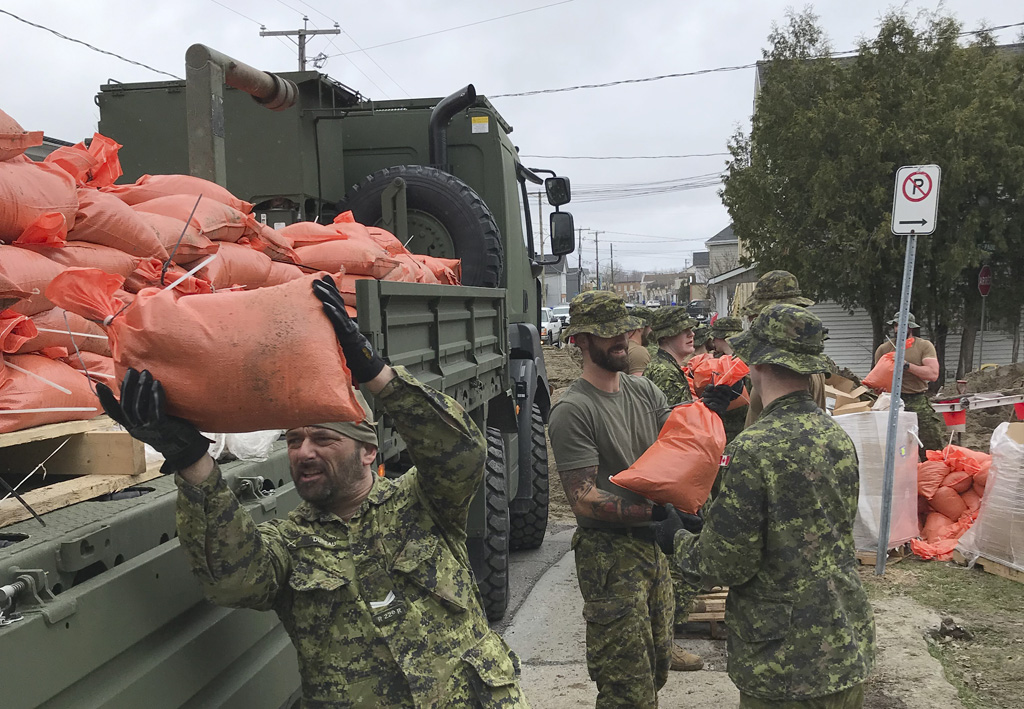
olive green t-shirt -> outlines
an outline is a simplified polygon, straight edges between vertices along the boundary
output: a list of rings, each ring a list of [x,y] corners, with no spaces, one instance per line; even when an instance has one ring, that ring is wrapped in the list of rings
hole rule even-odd
[[[910,347],[905,350],[905,361],[912,364],[922,365],[925,359],[937,359],[937,351],[931,342],[916,336]],[[901,393],[914,394],[923,393],[928,390],[928,383],[906,370],[903,375]],[[875,364],[884,354],[895,351],[894,344],[887,341],[878,347],[874,356]]]
[[[643,345],[632,340],[629,340],[627,354],[627,372],[631,375],[641,375],[651,360],[651,355]]]
[[[642,496],[614,485],[608,479],[632,465],[656,439],[670,412],[665,395],[648,379],[619,373],[620,390],[615,393],[604,392],[581,378],[572,383],[550,413],[549,434],[557,468],[562,471],[597,466],[597,488],[622,496],[631,502],[643,502]],[[578,526],[590,528],[627,526],[620,523],[577,517]]]

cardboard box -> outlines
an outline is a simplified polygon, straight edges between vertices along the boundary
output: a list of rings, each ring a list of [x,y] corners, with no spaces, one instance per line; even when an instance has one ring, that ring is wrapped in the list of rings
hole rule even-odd
[[[870,410],[871,402],[860,400],[861,395],[869,393],[868,389],[862,386],[854,387],[852,381],[842,380],[850,385],[849,389],[841,389],[829,384],[825,385],[826,402],[831,404],[830,410],[834,413],[851,413]],[[833,377],[833,379],[843,379],[840,377]],[[849,408],[856,406],[856,409]]]
[[[846,404],[842,406],[838,406],[831,411],[833,416],[871,411],[872,402],[864,401],[856,401],[856,402]]]

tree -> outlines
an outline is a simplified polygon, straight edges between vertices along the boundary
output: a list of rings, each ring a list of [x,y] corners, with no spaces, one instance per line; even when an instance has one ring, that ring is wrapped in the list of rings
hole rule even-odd
[[[919,238],[913,297],[913,312],[928,324],[943,362],[945,335],[951,325],[963,324],[961,360],[972,350],[981,309],[973,275],[985,254],[980,245],[992,243],[991,265],[1001,273],[1021,251],[1021,183],[1024,172],[1021,102],[1022,61],[1009,61],[983,32],[968,47],[960,44],[961,25],[952,17],[926,13],[914,19],[896,10],[882,18],[876,38],[861,43],[855,58],[835,59],[813,12],[788,13],[786,27],[774,26],[761,68],[763,80],[749,136],[738,130],[728,146],[732,155],[721,196],[747,249],[746,263],[756,262],[762,270],[781,268],[796,273],[804,290],[820,299],[832,299],[847,307],[863,306],[871,316],[875,347],[884,340],[884,325],[898,305],[905,243],[889,231],[894,174],[899,166],[935,162],[943,168],[939,220],[934,236]]]

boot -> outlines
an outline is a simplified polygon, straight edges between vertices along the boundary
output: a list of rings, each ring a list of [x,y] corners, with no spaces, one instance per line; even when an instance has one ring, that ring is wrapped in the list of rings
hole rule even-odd
[[[692,671],[701,670],[704,664],[703,660],[699,655],[689,652],[677,644],[673,643],[671,653],[671,662],[670,669],[674,671]]]

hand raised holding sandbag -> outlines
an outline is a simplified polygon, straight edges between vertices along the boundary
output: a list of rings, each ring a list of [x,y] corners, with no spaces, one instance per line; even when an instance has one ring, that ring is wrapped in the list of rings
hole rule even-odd
[[[743,389],[743,382],[739,381],[732,385],[720,384],[706,387],[701,399],[705,406],[720,417],[724,415],[732,402],[740,396]]]
[[[148,370],[127,369],[122,382],[120,403],[115,397],[111,389],[102,383],[97,385],[97,393],[104,410],[109,416],[126,429],[131,436],[151,446],[163,455],[166,461],[160,470],[165,473],[177,472],[192,465],[207,453],[211,441],[203,436],[195,426],[183,419],[166,415],[166,398],[161,383],[153,378]]]
[[[346,364],[357,382],[364,383],[372,380],[385,368],[385,362],[379,357],[363,334],[359,330],[356,323],[348,316],[343,299],[332,277],[326,274],[321,280],[313,281],[313,293],[322,301],[324,310],[334,329],[340,346],[345,356]]]

